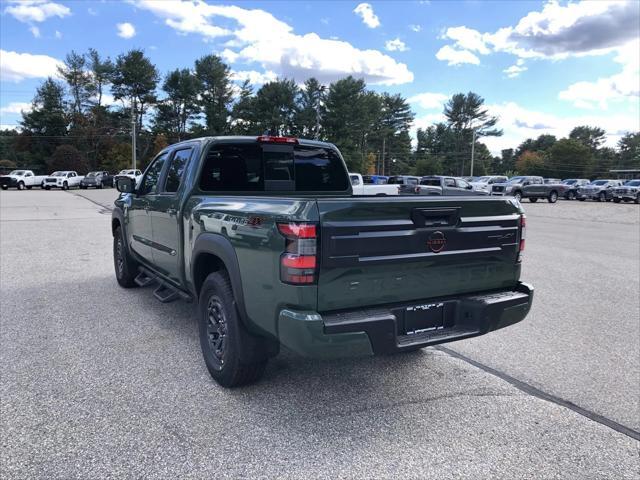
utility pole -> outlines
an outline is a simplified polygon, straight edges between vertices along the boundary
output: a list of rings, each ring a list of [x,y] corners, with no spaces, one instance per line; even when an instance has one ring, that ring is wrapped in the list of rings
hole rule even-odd
[[[472,130],[472,140],[471,153],[471,157],[470,176],[474,177],[473,176],[474,166],[474,152],[475,148],[476,132],[475,128],[473,129]]]
[[[131,108],[132,136],[132,160],[133,168],[135,171],[137,162],[136,153],[136,124],[135,107],[135,103],[132,98]]]
[[[382,157],[381,161],[382,165],[382,171],[381,175],[384,176],[385,174],[385,153],[386,141],[386,137],[383,137],[382,153]]]

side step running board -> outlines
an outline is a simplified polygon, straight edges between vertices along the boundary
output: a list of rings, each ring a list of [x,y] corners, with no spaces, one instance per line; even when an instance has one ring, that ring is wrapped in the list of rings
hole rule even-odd
[[[141,287],[146,287],[153,283],[158,284],[153,293],[154,297],[163,303],[168,303],[180,299],[182,299],[188,302],[192,302],[193,300],[192,296],[168,283],[151,271],[144,267],[140,267],[140,271],[134,280],[137,285]]]

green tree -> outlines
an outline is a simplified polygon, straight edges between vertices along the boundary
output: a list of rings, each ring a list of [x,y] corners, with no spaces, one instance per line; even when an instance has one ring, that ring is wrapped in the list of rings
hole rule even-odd
[[[484,99],[473,91],[466,94],[460,93],[453,95],[445,105],[444,114],[448,125],[454,134],[456,140],[453,160],[459,164],[460,176],[465,174],[465,159],[470,159],[471,151],[471,143],[479,138],[489,136],[501,136],[503,131],[495,127],[499,118],[489,114],[488,109],[484,107]]]
[[[134,49],[125,54],[119,55],[116,60],[115,69],[112,78],[112,92],[116,100],[123,100],[129,103],[133,107],[136,117],[136,122],[138,126],[138,130],[142,130],[144,114],[149,106],[156,101],[155,92],[159,79],[159,75],[157,69],[145,55],[143,51],[138,49]]]
[[[178,141],[182,140],[187,130],[187,124],[199,112],[198,97],[198,81],[195,75],[191,73],[188,69],[176,69],[168,74],[162,87],[167,95],[165,99],[158,103],[156,116],[154,120],[156,129],[170,133]]]
[[[59,145],[56,149],[51,157],[46,161],[47,165],[51,171],[62,170],[75,170],[80,175],[88,173],[88,162],[76,148],[70,145]]]
[[[127,143],[114,143],[108,151],[105,162],[102,164],[102,168],[111,172],[118,172],[123,169],[131,168],[132,152],[131,145]]]
[[[377,121],[377,128],[374,135],[368,142],[368,147],[381,151],[383,140],[385,149],[385,164],[382,169],[385,173],[396,174],[412,170],[414,166],[414,160],[412,156],[411,141],[409,132],[415,116],[406,100],[400,95],[391,95],[385,92],[379,97],[380,111],[370,111],[371,116]]]
[[[593,168],[593,155],[589,147],[574,139],[563,138],[554,144],[549,150],[549,154],[546,163],[546,170],[550,176],[562,178],[588,178]]]
[[[237,100],[233,106],[231,113],[232,122],[231,129],[232,133],[237,135],[258,134],[257,128],[255,124],[255,117],[254,106],[255,98],[253,95],[253,90],[250,84],[249,80],[245,80],[240,87],[240,91]]]
[[[305,81],[298,100],[299,106],[295,121],[297,133],[304,138],[317,139],[321,139],[321,126],[325,100],[326,100],[326,87],[320,84],[316,78],[311,78]]]
[[[640,132],[636,132],[634,133],[628,133],[621,138],[618,143],[619,155],[619,168],[623,169],[640,168]]]
[[[578,126],[573,128],[569,135],[569,138],[577,141],[588,148],[594,153],[604,142],[606,133],[606,131],[598,127],[582,126]]]
[[[229,108],[233,98],[232,87],[229,67],[224,63],[216,55],[207,55],[195,61],[195,72],[198,82],[198,92],[200,96],[200,104],[205,116],[207,133],[211,135],[221,135],[229,132],[229,126],[228,119],[230,112]]]
[[[86,69],[87,64],[85,55],[79,54],[72,50],[69,54],[66,55],[65,60],[62,65],[57,68],[60,75],[68,84],[71,98],[70,104],[72,117],[74,122],[80,122],[80,117],[88,106],[92,93],[92,82],[90,72]]]
[[[115,66],[109,57],[102,59],[98,51],[90,47],[88,54],[88,63],[91,74],[91,88],[95,101],[95,106],[101,107],[103,95],[106,86],[110,84],[114,74]]]
[[[295,134],[296,130],[295,122],[298,112],[296,100],[299,93],[299,89],[293,80],[277,80],[263,85],[257,92],[253,102],[254,114],[254,120],[260,132],[268,132],[273,135],[290,135]]]

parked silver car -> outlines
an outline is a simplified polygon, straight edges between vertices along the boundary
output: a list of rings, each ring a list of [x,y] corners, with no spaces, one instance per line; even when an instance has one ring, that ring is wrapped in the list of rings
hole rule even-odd
[[[595,180],[590,184],[579,188],[577,194],[578,200],[583,201],[587,199],[596,200],[601,202],[613,200],[613,190],[618,187],[622,186],[623,182],[621,180],[601,179],[599,180]]]
[[[626,182],[623,186],[615,188],[612,193],[614,202],[619,203],[623,201],[626,202],[633,201],[638,205],[640,202],[640,179],[635,179]]]

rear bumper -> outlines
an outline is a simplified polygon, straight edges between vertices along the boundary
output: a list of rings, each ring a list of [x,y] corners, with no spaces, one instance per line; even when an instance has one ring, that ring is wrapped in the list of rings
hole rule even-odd
[[[315,312],[299,312],[287,309],[281,311],[279,317],[279,340],[285,346],[304,356],[328,358],[394,353],[473,337],[515,324],[524,319],[530,310],[533,298],[533,287],[524,283],[519,283],[514,289],[438,299],[431,299],[427,302],[396,305],[366,309],[358,309],[322,315]],[[409,308],[443,304],[444,320],[441,328],[409,334],[404,333],[404,312]]]

